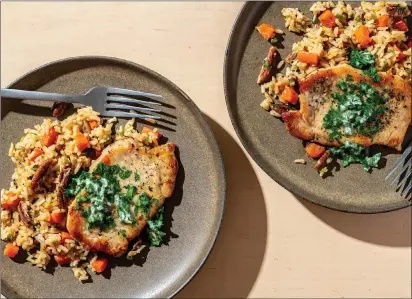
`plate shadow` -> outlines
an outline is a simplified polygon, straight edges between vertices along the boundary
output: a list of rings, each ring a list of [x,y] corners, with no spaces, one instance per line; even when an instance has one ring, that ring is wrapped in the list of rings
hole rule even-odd
[[[384,246],[395,247],[411,247],[411,207],[385,213],[371,214],[361,214],[347,213],[329,209],[314,204],[308,201],[295,196],[302,205],[306,208],[314,215],[331,227],[342,233],[359,240],[366,242]]]
[[[207,261],[197,275],[175,298],[246,298],[250,292],[258,276],[265,252],[267,231],[267,217],[263,194],[256,175],[248,159],[236,141],[222,127],[205,114],[206,119],[217,139],[222,155],[226,169],[227,193],[225,212],[220,232],[214,247]]]

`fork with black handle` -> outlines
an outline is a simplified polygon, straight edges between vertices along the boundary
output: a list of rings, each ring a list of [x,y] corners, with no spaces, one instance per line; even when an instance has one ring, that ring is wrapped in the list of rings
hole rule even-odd
[[[129,105],[127,104],[151,105],[160,106],[163,104],[155,100],[161,100],[163,96],[155,94],[125,89],[109,87],[93,87],[85,95],[71,95],[33,91],[10,89],[0,89],[0,96],[10,98],[34,100],[40,100],[69,103],[77,103],[92,107],[97,112],[103,116],[112,117],[135,118],[146,120],[152,120],[161,119],[160,116],[145,114],[145,112],[155,112],[159,113],[162,111],[153,108]],[[136,112],[126,112],[131,110]]]

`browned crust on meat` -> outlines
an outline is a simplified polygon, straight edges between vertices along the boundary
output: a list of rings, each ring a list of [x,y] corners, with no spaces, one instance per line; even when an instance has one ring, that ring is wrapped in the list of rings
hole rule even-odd
[[[32,178],[31,184],[31,188],[33,191],[37,188],[39,181],[44,175],[47,171],[49,167],[53,164],[53,159],[47,159],[41,164],[35,173]]]
[[[318,70],[316,73],[310,75],[299,83],[300,89],[300,99],[301,109],[298,111],[290,111],[282,114],[282,118],[288,131],[295,137],[304,140],[312,140],[318,143],[329,146],[338,146],[345,141],[353,142],[365,146],[370,146],[374,144],[380,144],[395,148],[400,150],[406,131],[411,120],[411,85],[400,77],[386,74],[381,74],[381,81],[376,83],[359,71],[347,65]],[[360,135],[343,138],[338,142],[330,140],[327,134],[320,134],[315,132],[312,122],[313,114],[305,95],[313,93],[313,88],[321,82],[327,83],[329,81],[347,77],[347,75],[351,75],[355,82],[364,81],[381,90],[383,86],[392,91],[395,99],[398,103],[402,103],[402,109],[406,109],[407,113],[403,113],[402,126],[393,128],[388,134],[377,134],[372,138]]]

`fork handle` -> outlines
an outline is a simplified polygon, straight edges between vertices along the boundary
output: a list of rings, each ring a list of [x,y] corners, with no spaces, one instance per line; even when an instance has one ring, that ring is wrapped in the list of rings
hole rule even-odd
[[[52,93],[41,92],[35,91],[31,91],[12,89],[5,89],[1,88],[0,91],[0,96],[3,97],[19,99],[37,100],[54,101],[64,102],[71,103],[83,103],[84,95],[71,95]]]

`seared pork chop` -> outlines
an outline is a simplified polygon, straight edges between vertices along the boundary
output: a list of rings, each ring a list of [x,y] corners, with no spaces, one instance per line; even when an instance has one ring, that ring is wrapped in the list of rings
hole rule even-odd
[[[120,256],[126,252],[130,241],[138,236],[148,221],[155,215],[166,199],[172,195],[174,188],[178,167],[177,160],[174,153],[175,144],[169,143],[151,149],[138,145],[131,140],[122,140],[114,143],[106,148],[99,159],[92,163],[89,173],[92,174],[102,168],[103,164],[112,166],[117,165],[122,169],[118,181],[123,193],[121,197],[114,195],[115,201],[121,198],[125,199],[127,190],[134,191],[133,196],[126,208],[121,209],[119,204],[115,209],[115,204],[112,204],[112,215],[113,221],[112,225],[104,228],[96,227],[90,227],[87,218],[84,214],[93,203],[79,200],[85,194],[83,189],[69,207],[67,225],[69,233],[91,251],[101,251],[114,256]],[[125,221],[119,218],[121,212]],[[130,219],[126,219],[128,215],[132,215]]]
[[[370,146],[374,144],[386,145],[400,150],[406,132],[411,122],[411,87],[410,83],[398,76],[387,75],[382,73],[380,82],[374,82],[366,75],[348,65],[344,65],[320,70],[299,82],[300,90],[300,110],[286,112],[281,115],[286,127],[293,136],[303,140],[311,140],[324,145],[333,146],[338,146],[347,141],[365,146]],[[337,138],[330,138],[331,131],[324,128],[324,119],[330,109],[336,106],[332,98],[333,93],[342,92],[338,86],[338,82],[345,79],[348,75],[351,76],[354,84],[358,85],[362,82],[368,83],[371,87],[375,88],[378,92],[387,94],[388,101],[384,104],[386,110],[384,114],[380,116],[381,122],[378,132],[371,135],[352,134],[343,134]]]

